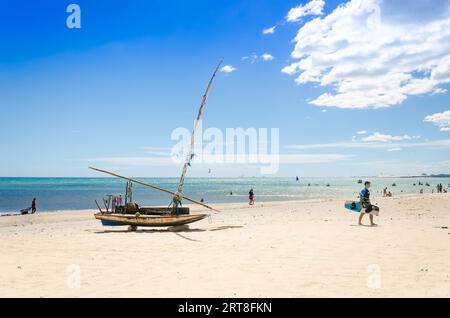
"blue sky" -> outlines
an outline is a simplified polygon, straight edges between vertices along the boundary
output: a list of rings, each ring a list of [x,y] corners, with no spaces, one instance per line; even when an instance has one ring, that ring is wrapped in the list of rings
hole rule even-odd
[[[386,2],[374,0],[330,1],[279,1],[275,0],[221,1],[10,1],[0,0],[0,148],[0,176],[99,176],[86,168],[91,165],[140,176],[178,176],[181,167],[170,164],[156,164],[151,159],[174,146],[170,136],[175,127],[191,128],[206,84],[215,66],[221,58],[236,70],[228,73],[220,72],[215,82],[206,107],[203,125],[207,127],[279,128],[282,163],[277,176],[333,176],[409,174],[450,172],[450,116],[449,77],[450,35],[447,30],[449,1],[440,0],[432,7],[422,0],[416,0],[406,9],[396,0]],[[258,175],[258,166],[220,165],[213,168],[213,176]],[[68,29],[66,8],[72,2],[81,7],[81,29]],[[193,176],[210,176],[208,166],[194,166],[189,173]],[[263,30],[274,26],[273,34],[264,34]],[[274,59],[263,60],[263,54],[270,54]]]

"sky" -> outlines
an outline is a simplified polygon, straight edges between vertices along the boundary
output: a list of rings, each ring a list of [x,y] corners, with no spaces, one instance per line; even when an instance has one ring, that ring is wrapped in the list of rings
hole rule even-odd
[[[412,0],[405,6],[403,0],[315,0],[139,1],[0,0],[0,177],[100,176],[87,168],[94,166],[134,176],[156,177],[179,176],[181,165],[170,160],[170,152],[176,142],[170,138],[177,127],[192,128],[207,83],[220,58],[225,61],[213,84],[203,116],[203,129],[214,127],[224,132],[228,128],[279,129],[279,170],[267,176],[342,176],[415,175],[423,173],[450,173],[450,0]],[[194,177],[261,176],[260,165],[243,163],[194,163],[188,173]],[[73,12],[66,8],[71,4],[78,4],[80,28],[69,28],[67,21]]]

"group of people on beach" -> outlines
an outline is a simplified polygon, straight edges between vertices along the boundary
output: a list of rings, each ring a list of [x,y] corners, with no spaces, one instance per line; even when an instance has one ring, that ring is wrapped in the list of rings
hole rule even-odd
[[[112,207],[114,213],[118,207],[122,206],[123,202],[122,201],[122,195],[120,194],[116,197],[117,196],[112,196]]]
[[[386,186],[383,190],[383,197],[391,197],[393,196],[391,191],[388,191],[388,189]]]
[[[437,184],[436,189],[437,189],[437,193],[447,193],[447,190],[442,187],[444,186],[440,183],[441,184]]]

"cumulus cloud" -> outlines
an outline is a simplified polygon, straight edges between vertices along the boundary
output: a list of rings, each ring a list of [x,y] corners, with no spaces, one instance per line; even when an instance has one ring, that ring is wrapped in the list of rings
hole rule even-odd
[[[291,55],[295,61],[282,69],[283,74],[295,75],[297,84],[315,83],[332,89],[309,102],[313,105],[346,108],[368,108],[389,107],[402,103],[410,96],[428,94],[442,94],[448,92],[441,85],[450,83],[450,0],[439,0],[431,4],[422,0],[417,0],[405,6],[403,0],[350,0],[322,18],[318,17],[301,26],[294,40],[295,47]]]
[[[360,130],[362,131],[358,131],[357,134],[359,135],[363,135],[367,134],[367,131],[365,130]]]
[[[276,26],[272,26],[272,27],[262,29],[264,30],[261,32],[265,35],[274,34],[276,29]]]
[[[384,134],[378,133],[380,132],[375,132],[375,133],[369,136],[362,139],[362,141],[367,142],[387,142],[398,141],[409,140],[414,139],[408,135],[399,136],[395,136]]]
[[[294,8],[291,8],[286,17],[286,21],[291,22],[295,22],[299,21],[302,17],[312,15],[323,15],[323,9],[325,4],[325,0],[313,0],[303,5],[300,5]]]
[[[424,119],[425,122],[429,122],[433,123],[439,127],[441,131],[446,132],[450,131],[450,110],[439,113],[437,113],[430,115],[426,116]]]
[[[261,55],[262,60],[266,61],[270,61],[274,59],[274,56],[268,53],[265,53]]]
[[[220,70],[221,72],[226,73],[230,73],[236,70],[236,68],[231,65],[227,65],[223,66]]]

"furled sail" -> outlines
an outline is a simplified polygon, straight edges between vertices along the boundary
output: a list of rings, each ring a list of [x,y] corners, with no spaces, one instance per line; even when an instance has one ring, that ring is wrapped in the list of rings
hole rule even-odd
[[[194,127],[192,131],[190,145],[187,153],[186,154],[185,160],[176,193],[173,197],[173,206],[175,209],[179,206],[181,202],[181,198],[183,197],[183,190],[184,182],[188,167],[191,166],[191,162],[194,157],[193,148],[194,150],[195,139],[198,127],[201,119],[208,95],[214,79],[216,75],[219,70],[222,63],[222,59],[217,66],[209,82],[205,91],[197,117],[194,123]]]

